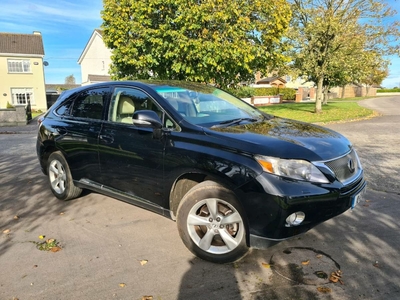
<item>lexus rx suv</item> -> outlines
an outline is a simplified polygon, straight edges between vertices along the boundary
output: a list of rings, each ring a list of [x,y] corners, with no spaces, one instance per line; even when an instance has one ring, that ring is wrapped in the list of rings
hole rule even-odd
[[[187,248],[200,258],[217,263],[233,262],[244,256],[250,247],[263,248],[280,241],[300,234],[356,205],[366,185],[361,165],[356,152],[349,141],[337,132],[315,125],[272,116],[214,86],[197,83],[169,81],[115,81],[80,87],[64,92],[41,120],[37,141],[37,155],[43,172],[48,176],[50,189],[57,199],[67,200],[79,197],[83,188],[95,191],[155,212],[176,221],[180,237]]]

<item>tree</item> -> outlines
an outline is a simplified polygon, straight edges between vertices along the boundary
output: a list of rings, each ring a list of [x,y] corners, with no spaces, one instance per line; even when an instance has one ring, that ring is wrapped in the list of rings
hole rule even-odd
[[[301,70],[302,74],[313,80],[317,83],[317,95],[315,112],[320,112],[322,108],[322,95],[323,89],[338,83],[342,85],[351,82],[361,82],[376,70],[384,69],[387,63],[382,57],[399,52],[397,43],[393,44],[399,36],[399,25],[396,21],[391,23],[387,19],[397,13],[385,4],[372,0],[293,0],[291,4],[293,17],[291,21],[292,28],[289,32],[289,38],[293,46],[292,55],[294,60],[293,67]],[[381,62],[381,66],[376,64]]]
[[[238,82],[252,80],[256,71],[267,72],[288,61],[282,53],[285,47],[282,37],[287,30],[291,15],[290,8],[285,0],[233,0],[229,1],[217,0],[146,0],[142,1],[130,0],[104,0],[103,21],[102,25],[104,42],[112,51],[112,59],[111,74],[114,79],[146,79],[150,78],[188,80],[204,82],[214,82],[221,86],[227,86]]]
[[[75,78],[73,74],[70,75],[65,78],[65,84],[76,84],[76,82]]]

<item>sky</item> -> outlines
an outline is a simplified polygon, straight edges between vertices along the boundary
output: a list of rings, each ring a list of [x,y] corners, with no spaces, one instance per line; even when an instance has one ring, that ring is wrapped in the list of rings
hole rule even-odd
[[[0,0],[0,32],[18,33],[31,34],[35,31],[41,31],[45,52],[44,61],[47,61],[49,65],[45,67],[45,83],[65,83],[65,78],[70,75],[74,75],[77,83],[81,83],[81,75],[80,66],[78,60],[91,35],[95,29],[100,27],[102,21],[100,13],[102,9],[102,0],[72,0],[68,1],[60,0]]]
[[[33,33],[33,31],[40,31],[42,35],[45,52],[44,60],[48,62],[48,66],[45,67],[45,79],[46,83],[64,83],[67,76],[74,75],[77,83],[81,83],[81,77],[80,66],[77,62],[94,29],[99,28],[102,22],[101,16],[102,4],[102,0],[72,0],[68,1],[60,0],[0,0],[0,32],[21,33]],[[382,86],[390,88],[395,86],[400,87],[400,57],[389,57],[391,64],[389,67],[389,76],[383,81]],[[400,13],[400,0],[388,0],[390,5]],[[398,14],[393,20],[400,20],[400,15]]]

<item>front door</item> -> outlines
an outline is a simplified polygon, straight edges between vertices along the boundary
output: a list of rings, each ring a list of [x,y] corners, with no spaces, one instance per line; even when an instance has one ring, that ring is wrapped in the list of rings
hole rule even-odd
[[[164,138],[154,138],[152,128],[139,128],[133,125],[132,116],[135,110],[152,109],[161,115],[161,110],[150,97],[145,92],[138,89],[125,87],[119,87],[114,90],[109,109],[108,121],[104,122],[99,137],[99,148],[100,166],[102,174],[102,184],[115,189],[144,200],[150,201],[161,206],[163,205],[163,170]]]

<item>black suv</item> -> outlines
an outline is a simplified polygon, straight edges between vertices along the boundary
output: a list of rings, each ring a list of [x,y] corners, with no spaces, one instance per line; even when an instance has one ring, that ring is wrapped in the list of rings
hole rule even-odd
[[[188,249],[201,258],[220,263],[235,261],[246,253],[249,246],[261,248],[304,232],[322,222],[340,214],[356,205],[366,184],[358,156],[349,141],[338,133],[318,126],[272,116],[221,90],[209,85],[175,81],[124,82],[120,81],[85,86],[64,92],[41,120],[37,143],[37,153],[42,170],[48,176],[51,190],[58,199],[66,200],[78,197],[83,189],[89,189],[139,206],[176,220],[180,236]]]

